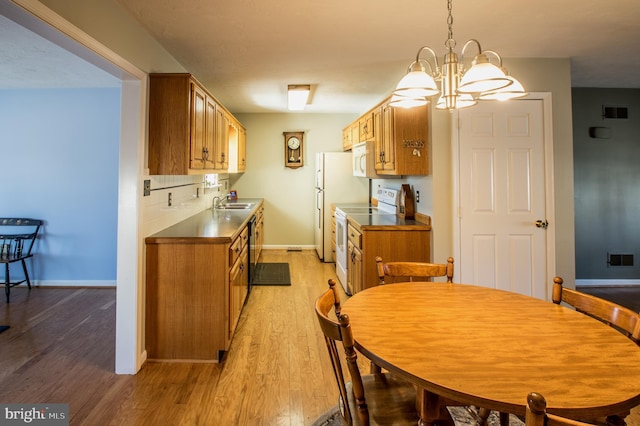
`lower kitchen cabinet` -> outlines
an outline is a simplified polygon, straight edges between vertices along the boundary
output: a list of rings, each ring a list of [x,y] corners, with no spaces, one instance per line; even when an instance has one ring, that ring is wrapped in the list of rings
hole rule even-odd
[[[246,225],[233,241],[201,238],[197,239],[180,238],[166,239],[161,243],[146,243],[146,296],[145,341],[148,359],[160,360],[209,361],[213,362],[220,361],[223,354],[227,351],[248,292],[248,229]]]
[[[378,255],[385,261],[405,261],[430,262],[430,226],[426,225],[411,226],[395,226],[361,227],[355,222],[348,222],[348,249],[347,278],[349,289],[353,294],[365,289],[378,285],[379,281],[375,259]]]
[[[362,274],[363,267],[360,232],[355,231],[353,227],[349,227],[348,236],[349,236],[347,244],[347,286],[352,295],[363,289]]]

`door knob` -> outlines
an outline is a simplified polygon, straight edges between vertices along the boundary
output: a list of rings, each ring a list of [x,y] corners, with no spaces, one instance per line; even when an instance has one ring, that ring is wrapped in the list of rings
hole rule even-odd
[[[545,229],[548,227],[549,223],[547,220],[537,220],[535,223],[536,227]]]

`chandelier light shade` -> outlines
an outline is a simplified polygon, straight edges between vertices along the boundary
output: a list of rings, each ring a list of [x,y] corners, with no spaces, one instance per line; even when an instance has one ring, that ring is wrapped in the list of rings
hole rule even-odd
[[[310,85],[288,85],[288,110],[299,111],[304,110],[307,104],[310,92]]]
[[[389,105],[395,107],[410,108],[427,105],[428,101],[425,97],[413,97],[405,96],[393,95],[390,100]]]
[[[452,0],[448,0],[448,38],[444,44],[448,50],[444,57],[444,64],[440,68],[436,53],[429,46],[424,46],[419,49],[415,60],[409,65],[407,74],[401,79],[393,93],[391,105],[408,108],[419,105],[424,105],[432,96],[440,95],[436,105],[437,109],[446,109],[450,111],[474,105],[480,100],[505,100],[526,96],[527,92],[519,81],[508,74],[502,65],[502,59],[497,52],[489,50],[483,51],[479,42],[474,39],[468,40],[463,46],[460,58],[453,50],[456,45],[453,34]],[[464,54],[469,46],[475,46],[478,51],[467,70],[463,64]],[[425,59],[420,56],[426,51],[431,57]]]
[[[524,89],[521,83],[516,79],[511,76],[506,77],[511,80],[512,84],[503,88],[481,94],[479,97],[480,100],[506,100],[524,97],[528,94]]]

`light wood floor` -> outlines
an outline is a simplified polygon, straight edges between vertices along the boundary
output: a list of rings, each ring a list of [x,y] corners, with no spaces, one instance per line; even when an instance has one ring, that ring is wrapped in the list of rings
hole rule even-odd
[[[313,310],[315,299],[327,288],[326,279],[335,277],[334,264],[321,264],[313,251],[291,252],[265,250],[262,260],[266,262],[290,262],[293,286],[255,286],[241,317],[228,357],[222,364],[181,364],[147,363],[136,376],[114,375],[115,289],[59,289],[35,288],[29,292],[22,288],[13,288],[11,304],[0,303],[0,324],[8,324],[12,327],[0,335],[0,403],[66,403],[70,405],[71,425],[270,425],[309,425],[321,414],[337,403],[337,390],[322,337]],[[640,416],[636,409],[627,420],[628,426],[640,426]],[[369,364],[361,357],[362,367],[365,371]]]

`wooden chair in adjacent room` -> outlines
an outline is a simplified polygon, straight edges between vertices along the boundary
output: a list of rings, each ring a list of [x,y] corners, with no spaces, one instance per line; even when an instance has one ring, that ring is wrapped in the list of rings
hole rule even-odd
[[[30,290],[31,284],[25,260],[33,256],[32,250],[40,228],[42,224],[41,220],[21,218],[0,218],[0,264],[5,264],[5,279],[4,284],[7,304],[10,300],[10,288],[25,282]],[[10,268],[10,263],[21,262],[23,273],[23,279],[11,281]]]
[[[420,281],[428,281],[435,277],[446,277],[449,283],[453,283],[454,265],[454,259],[449,257],[446,264],[441,264],[417,262],[396,261],[384,263],[380,256],[375,257],[380,284],[386,284],[395,282]]]
[[[570,419],[546,413],[546,401],[542,394],[531,392],[527,397],[527,404],[525,418],[525,426],[593,426],[593,424]]]
[[[554,303],[559,304],[563,302],[573,307],[578,311],[593,317],[620,331],[636,343],[640,343],[640,314],[632,310],[610,301],[585,293],[575,290],[563,287],[563,279],[559,277],[554,277],[553,282],[552,299]]]
[[[335,297],[335,280],[329,280],[330,288],[317,299],[315,307],[317,317],[325,338],[339,392],[338,405],[344,424],[351,425],[416,425],[419,418],[416,409],[416,390],[412,384],[387,373],[380,373],[361,375],[357,362],[357,354],[354,347],[354,340],[347,315],[339,312],[337,320],[330,318],[330,312],[340,306]],[[341,342],[347,368],[351,381],[347,381],[344,374],[341,359],[341,351],[337,342]]]

